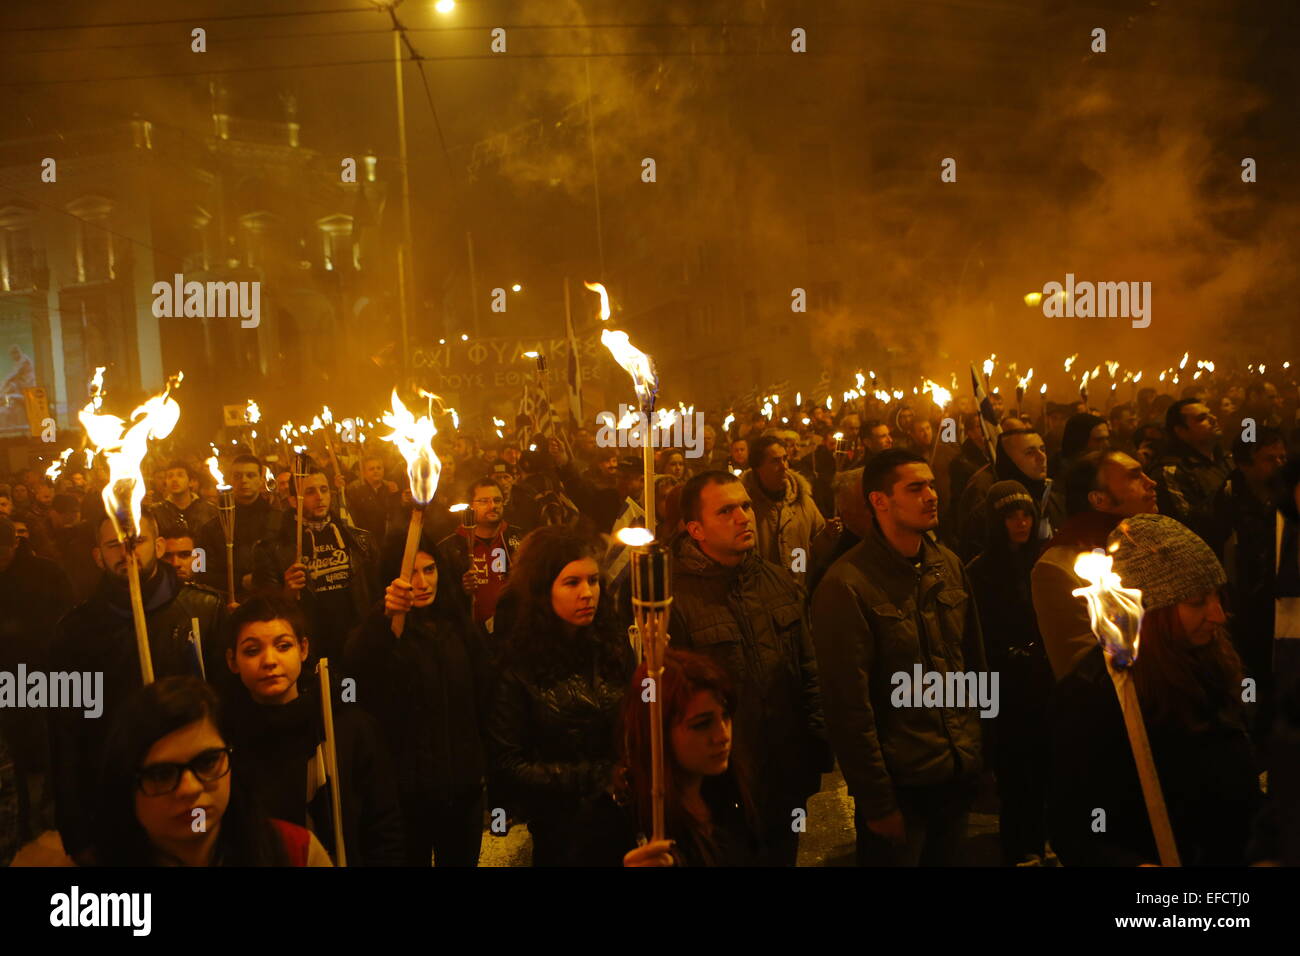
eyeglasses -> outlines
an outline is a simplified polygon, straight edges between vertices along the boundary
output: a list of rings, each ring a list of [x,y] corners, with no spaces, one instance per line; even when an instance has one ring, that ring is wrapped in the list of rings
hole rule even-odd
[[[202,783],[211,783],[227,775],[231,769],[230,761],[231,747],[206,749],[187,763],[155,763],[142,768],[136,774],[137,787],[144,795],[154,797],[170,794],[177,789],[185,772],[189,771]]]
[[[476,498],[472,500],[474,504],[502,504],[504,500],[503,498],[498,496],[499,497],[483,498]]]

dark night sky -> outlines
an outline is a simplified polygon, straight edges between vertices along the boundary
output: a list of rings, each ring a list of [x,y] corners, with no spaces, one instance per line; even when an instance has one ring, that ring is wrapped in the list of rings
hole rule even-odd
[[[1296,15],[1292,3],[1180,2],[891,2],[752,0],[745,2],[463,2],[446,18],[424,0],[408,0],[398,10],[421,54],[449,153],[444,154],[417,71],[405,68],[422,292],[464,319],[464,233],[475,232],[482,283],[546,281],[563,262],[598,274],[589,148],[582,124],[555,127],[585,96],[589,64],[595,99],[608,278],[632,284],[638,262],[680,255],[680,246],[747,228],[748,260],[720,270],[717,282],[728,289],[771,276],[756,294],[771,307],[799,281],[799,261],[844,285],[840,306],[800,333],[809,367],[860,344],[859,330],[870,324],[879,344],[941,351],[940,375],[993,348],[1044,366],[1075,350],[1081,328],[1044,322],[1017,304],[1022,294],[1064,274],[1154,281],[1159,297],[1151,330],[1114,329],[1116,351],[1161,361],[1188,341],[1258,353],[1290,321],[1297,295]],[[162,18],[183,22],[94,30],[0,33],[6,82],[26,82],[0,120],[2,138],[84,127],[107,115],[145,114],[176,125],[203,123],[208,93],[204,77],[95,81],[96,77],[364,60],[381,63],[225,74],[235,115],[277,117],[284,90],[298,96],[304,145],[327,153],[372,148],[384,159],[397,154],[388,19],[359,0],[151,0],[111,3],[86,1],[13,7],[0,14],[0,28]],[[469,184],[466,169],[474,144],[535,121],[549,132]],[[783,55],[790,24],[806,25],[812,38],[807,59]],[[653,194],[635,179],[640,156],[657,156],[661,180]],[[809,254],[803,240],[810,218],[818,227],[833,218],[833,240]],[[270,10],[300,13],[280,19],[205,21],[202,10],[227,15]],[[500,24],[508,30],[509,55],[489,56],[487,29]],[[938,159],[958,157],[959,184],[939,186]],[[1109,53],[1090,54],[1087,34],[1096,25],[1108,28]],[[189,52],[191,26],[208,28],[208,54]],[[1239,183],[1242,156],[1259,161],[1260,183]],[[329,8],[357,8],[354,14],[308,15]]]

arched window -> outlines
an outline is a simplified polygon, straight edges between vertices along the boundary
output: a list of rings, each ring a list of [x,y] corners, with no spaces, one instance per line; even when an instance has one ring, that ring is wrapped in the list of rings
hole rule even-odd
[[[35,288],[38,264],[33,231],[35,220],[35,209],[25,205],[12,204],[0,209],[0,288],[7,293]]]
[[[116,251],[111,226],[111,216],[114,206],[112,201],[100,196],[85,196],[67,204],[66,209],[75,219],[75,237],[77,281],[81,283],[111,280],[116,278]]]

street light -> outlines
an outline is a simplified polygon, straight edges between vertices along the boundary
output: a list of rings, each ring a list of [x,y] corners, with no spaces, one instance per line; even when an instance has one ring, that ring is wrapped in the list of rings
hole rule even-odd
[[[512,291],[516,292],[520,292],[522,288],[521,284],[517,283],[512,285]]]

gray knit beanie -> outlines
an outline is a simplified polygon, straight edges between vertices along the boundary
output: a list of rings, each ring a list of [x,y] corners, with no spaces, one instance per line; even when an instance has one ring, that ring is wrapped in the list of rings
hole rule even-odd
[[[1109,536],[1107,550],[1113,557],[1113,571],[1120,576],[1123,586],[1140,589],[1143,594],[1143,608],[1148,611],[1173,605],[1202,596],[1226,584],[1226,575],[1214,552],[1194,533],[1170,516],[1156,514],[1139,514],[1124,519]]]

